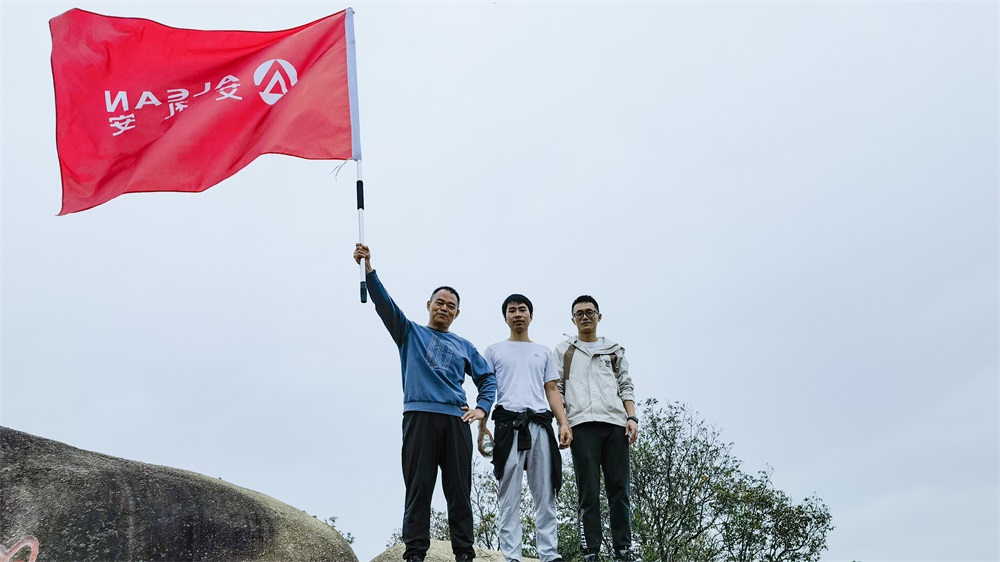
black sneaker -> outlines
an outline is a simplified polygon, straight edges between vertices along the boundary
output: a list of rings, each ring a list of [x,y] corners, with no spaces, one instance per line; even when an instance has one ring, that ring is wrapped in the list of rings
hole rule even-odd
[[[456,562],[472,562],[476,556],[473,554],[464,553],[456,555]]]
[[[404,562],[424,562],[424,556],[416,555],[414,554],[404,558]]]
[[[614,557],[614,562],[635,562],[635,557],[630,549],[624,549],[617,552]]]

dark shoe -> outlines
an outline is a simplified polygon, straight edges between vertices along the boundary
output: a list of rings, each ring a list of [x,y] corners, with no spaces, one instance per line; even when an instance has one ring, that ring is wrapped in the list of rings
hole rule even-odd
[[[614,560],[616,562],[635,562],[635,557],[630,549],[624,549],[615,553]]]
[[[424,556],[416,555],[411,555],[405,558],[404,557],[404,562],[424,562]]]
[[[456,555],[456,562],[472,562],[475,558],[474,554],[463,553]]]

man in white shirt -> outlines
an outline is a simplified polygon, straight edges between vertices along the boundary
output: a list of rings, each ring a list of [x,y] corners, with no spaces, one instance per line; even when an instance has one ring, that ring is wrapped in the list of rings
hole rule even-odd
[[[556,496],[561,485],[561,456],[558,449],[569,447],[573,435],[566,421],[562,398],[557,385],[558,376],[554,359],[547,347],[531,341],[527,332],[533,313],[532,302],[524,295],[514,294],[503,301],[502,312],[510,330],[510,338],[487,347],[483,355],[497,379],[497,402],[493,413],[496,435],[493,463],[495,476],[499,479],[499,533],[500,551],[508,562],[520,561],[522,553],[521,496],[523,470],[527,472],[528,485],[535,505],[536,549],[540,562],[561,562],[558,547],[556,509]],[[486,435],[492,437],[484,420],[480,420],[479,451],[487,456],[483,446]],[[554,417],[559,423],[559,439],[557,444],[551,423]]]

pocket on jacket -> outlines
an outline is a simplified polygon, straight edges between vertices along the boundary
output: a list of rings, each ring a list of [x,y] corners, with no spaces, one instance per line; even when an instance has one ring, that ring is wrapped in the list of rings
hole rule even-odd
[[[610,356],[599,356],[597,360],[598,364],[597,374],[601,377],[609,377],[612,379],[616,379],[614,372]]]

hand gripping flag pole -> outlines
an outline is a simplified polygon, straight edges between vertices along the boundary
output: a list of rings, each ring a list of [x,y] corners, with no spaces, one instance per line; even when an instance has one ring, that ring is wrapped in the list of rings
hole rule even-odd
[[[263,153],[286,154],[305,159],[356,160],[360,243],[364,243],[363,198],[355,36],[352,8],[295,28],[270,32],[193,30],[168,27],[146,19],[111,17],[75,9],[49,20],[53,46],[52,63],[56,108],[56,136],[63,186],[62,215],[90,209],[126,193],[164,191],[201,192],[232,176]],[[207,93],[213,85],[220,97],[188,98],[190,86],[203,84]],[[235,150],[233,143],[217,143],[219,135],[245,139],[248,150]],[[236,90],[252,80],[260,96],[236,97]],[[367,302],[364,264],[361,268],[361,302]],[[204,82],[221,68],[228,74],[218,81]],[[164,105],[152,92],[165,91],[172,93]],[[156,75],[134,71],[156,67]]]
[[[361,161],[357,160],[357,204],[359,227],[359,243],[364,244],[364,197]],[[367,303],[366,273],[365,260],[359,261],[360,273],[360,299],[362,303]]]

